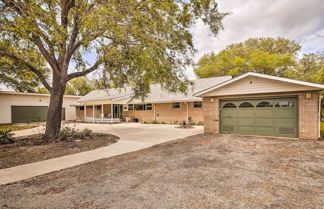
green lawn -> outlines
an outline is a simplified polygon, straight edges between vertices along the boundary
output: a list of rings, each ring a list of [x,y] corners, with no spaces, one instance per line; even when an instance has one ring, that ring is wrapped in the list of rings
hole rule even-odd
[[[21,130],[28,129],[36,127],[35,125],[0,125],[0,131],[5,130],[11,129],[10,130],[12,131],[16,131]]]
[[[320,128],[321,134],[321,138],[323,138],[324,140],[324,122],[321,122]]]

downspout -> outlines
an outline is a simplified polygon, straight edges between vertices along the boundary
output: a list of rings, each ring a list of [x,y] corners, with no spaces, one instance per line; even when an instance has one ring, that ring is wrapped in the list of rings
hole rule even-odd
[[[153,111],[154,117],[153,115],[153,120],[156,121],[156,110],[154,102],[152,105],[153,105]]]
[[[189,110],[187,102],[184,102],[186,106],[186,122],[188,125],[189,114]]]
[[[84,122],[86,122],[87,108],[86,104],[84,104]]]
[[[318,127],[319,131],[318,132],[318,138],[321,138],[321,129],[320,131],[321,127],[321,102],[323,98],[323,96],[321,95],[319,95],[319,121],[318,125],[319,123]]]

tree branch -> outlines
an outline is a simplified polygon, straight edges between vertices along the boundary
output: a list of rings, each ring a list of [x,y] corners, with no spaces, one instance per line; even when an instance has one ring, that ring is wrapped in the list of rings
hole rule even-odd
[[[52,89],[51,87],[46,80],[45,76],[42,74],[40,70],[39,70],[35,67],[29,63],[24,60],[25,59],[20,58],[13,54],[9,52],[2,48],[0,48],[0,54],[8,58],[17,63],[23,64],[25,66],[31,71],[38,76],[38,77],[46,89],[50,91],[51,93]]]
[[[58,72],[57,62],[55,58],[50,55],[48,51],[47,51],[43,45],[43,44],[40,38],[38,38],[40,37],[33,34],[32,36],[32,40],[36,45],[40,51],[41,53],[47,61],[51,67],[54,71]]]
[[[72,79],[79,77],[84,76],[96,70],[103,62],[102,60],[97,60],[95,64],[91,67],[85,70],[78,72],[71,73],[69,74],[65,77],[65,81],[67,82]]]

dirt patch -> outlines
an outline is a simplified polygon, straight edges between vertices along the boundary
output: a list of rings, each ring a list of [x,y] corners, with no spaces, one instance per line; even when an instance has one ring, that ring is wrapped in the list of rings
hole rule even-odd
[[[66,137],[66,139],[61,141],[44,143],[42,140],[40,135],[34,135],[26,137],[20,137],[15,139],[15,143],[6,145],[0,145],[0,169],[16,166],[48,159],[59,157],[66,155],[90,150],[109,145],[118,141],[118,137],[114,135],[106,134],[93,133],[89,136],[83,136],[79,135]]]
[[[277,139],[254,137],[203,135],[199,135],[162,144],[144,150],[93,162],[8,185],[0,186],[0,205],[15,208],[155,208],[248,208],[267,208],[322,209],[324,204],[324,141],[316,141]]]

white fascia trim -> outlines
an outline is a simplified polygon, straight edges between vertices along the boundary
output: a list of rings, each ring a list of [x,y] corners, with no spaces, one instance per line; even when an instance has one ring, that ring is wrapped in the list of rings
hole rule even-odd
[[[251,72],[244,74],[233,79],[220,84],[214,86],[194,94],[194,96],[200,96],[206,93],[219,88],[221,87],[242,79],[249,76],[253,76],[258,77],[275,80],[285,82],[296,84],[300,85],[313,87],[315,88],[319,88],[319,90],[320,90],[324,89],[324,85],[320,84],[313,83],[309,82],[302,81],[286,78],[285,78],[274,76],[263,74],[262,74]]]

